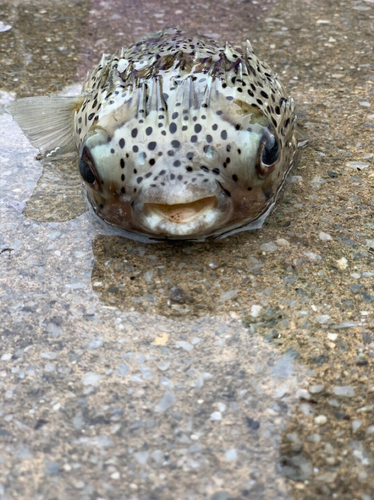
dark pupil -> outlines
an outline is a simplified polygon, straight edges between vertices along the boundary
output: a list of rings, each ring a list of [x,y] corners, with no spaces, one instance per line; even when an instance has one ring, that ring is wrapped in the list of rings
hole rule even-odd
[[[274,136],[270,136],[267,140],[264,146],[262,154],[262,163],[269,166],[274,164],[278,158],[279,156],[279,146],[277,141]]]
[[[95,178],[94,174],[91,169],[88,163],[82,158],[79,161],[79,170],[82,177],[86,182],[90,184],[94,184],[96,179]]]

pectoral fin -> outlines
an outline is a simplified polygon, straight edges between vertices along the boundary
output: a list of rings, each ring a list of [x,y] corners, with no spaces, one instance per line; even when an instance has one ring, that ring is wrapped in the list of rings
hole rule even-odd
[[[15,119],[33,146],[39,149],[42,155],[54,158],[59,157],[68,153],[76,152],[76,145],[74,137],[74,114],[80,107],[84,100],[84,96],[76,97],[37,97],[23,98],[15,101],[6,109]]]

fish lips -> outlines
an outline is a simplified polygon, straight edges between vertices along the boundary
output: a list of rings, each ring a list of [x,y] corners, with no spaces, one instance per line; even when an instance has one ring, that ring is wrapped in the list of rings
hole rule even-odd
[[[203,237],[215,234],[219,229],[225,226],[230,217],[232,210],[232,201],[217,182],[211,182],[206,187],[193,185],[182,185],[174,184],[165,186],[163,190],[159,186],[141,191],[132,205],[132,213],[133,223],[138,226],[138,230],[154,236],[181,239],[187,239]]]

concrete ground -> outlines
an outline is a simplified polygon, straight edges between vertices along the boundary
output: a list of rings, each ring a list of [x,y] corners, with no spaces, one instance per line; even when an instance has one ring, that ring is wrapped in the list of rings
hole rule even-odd
[[[238,43],[249,37],[258,55],[276,70],[297,104],[300,141],[309,141],[299,154],[276,209],[260,230],[238,234],[221,241],[146,245],[107,234],[87,210],[74,163],[40,165],[33,149],[8,114],[0,113],[0,212],[0,314],[0,498],[6,500],[229,500],[316,499],[374,500],[374,199],[374,68],[373,64],[374,0],[205,1],[76,1],[28,3],[16,0],[3,3],[0,13],[1,107],[17,97],[61,92],[80,81],[101,56],[151,31],[175,25]]]

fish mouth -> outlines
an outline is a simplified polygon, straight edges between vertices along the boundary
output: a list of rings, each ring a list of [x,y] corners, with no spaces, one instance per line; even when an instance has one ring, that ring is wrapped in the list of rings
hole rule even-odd
[[[136,224],[142,228],[142,231],[157,237],[176,238],[180,239],[187,238],[195,238],[204,237],[210,234],[214,234],[218,228],[222,227],[230,216],[231,210],[231,204],[229,199],[222,193],[204,193],[206,196],[201,196],[195,199],[189,199],[185,200],[177,199],[171,200],[169,196],[162,199],[144,199],[134,204],[133,209],[133,219]]]
[[[189,223],[201,217],[205,212],[215,208],[217,204],[217,196],[210,196],[187,203],[172,204],[154,203],[144,203],[144,210],[149,213],[152,213],[167,220],[172,223],[179,224],[184,224]]]

